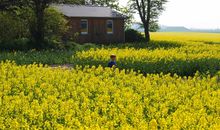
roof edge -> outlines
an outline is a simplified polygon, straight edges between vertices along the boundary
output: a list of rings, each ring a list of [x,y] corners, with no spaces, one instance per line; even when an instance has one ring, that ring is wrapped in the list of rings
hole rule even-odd
[[[85,5],[70,4],[56,4],[52,3],[54,4],[49,5],[56,8],[57,7],[62,6],[77,7],[87,7],[102,8],[107,8],[118,14],[118,16],[114,17],[108,17],[111,18],[120,18],[127,19],[127,16],[122,13],[119,11],[115,9],[113,9],[107,6],[92,5],[91,4]],[[77,16],[70,16],[66,15],[63,13],[64,16],[71,17],[79,17]],[[61,12],[58,8],[58,12],[59,10],[62,14],[62,10]],[[102,18],[104,17],[100,17],[98,18]],[[84,17],[86,17],[85,15]]]

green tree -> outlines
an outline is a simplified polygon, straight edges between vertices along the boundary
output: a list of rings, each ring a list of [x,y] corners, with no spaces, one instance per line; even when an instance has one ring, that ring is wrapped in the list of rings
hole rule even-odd
[[[150,21],[149,27],[149,31],[152,32],[157,32],[160,28],[157,22],[158,21]],[[144,29],[144,27],[143,23],[138,23],[140,22],[136,23],[140,26],[139,27],[138,29]]]
[[[58,4],[59,3],[70,4],[74,4],[81,5],[85,4],[85,0],[59,0]]]
[[[44,40],[45,36],[45,11],[49,6],[51,4],[57,2],[59,2],[59,0],[30,0],[29,3],[30,6],[33,10],[35,17],[35,18],[32,24],[33,24],[31,31],[32,36],[33,40],[38,46],[40,48],[42,47],[45,39]]]
[[[28,8],[19,9],[21,8],[12,7],[14,8],[9,9],[12,11],[1,11],[0,14],[0,41],[5,42],[12,41],[16,39],[26,38],[26,37],[30,36],[29,29],[29,21],[28,17],[31,17],[31,15],[29,12],[28,14],[29,10]]]
[[[68,28],[67,23],[68,23],[66,19],[62,16],[64,15],[62,14],[55,9],[51,7],[49,8],[47,8],[45,12],[45,29],[44,27],[45,33],[45,38],[49,40],[53,40],[60,41],[60,40],[65,33],[67,32]]]
[[[126,15],[125,24],[125,30],[130,29],[134,19],[133,14],[134,13],[132,9],[131,11],[128,7],[121,7],[120,6],[119,11],[125,15]]]
[[[132,9],[139,13],[140,18],[142,23],[144,27],[145,37],[145,39],[148,43],[150,40],[150,32],[149,34],[150,29],[150,25],[155,23],[157,20],[159,16],[164,9],[164,4],[168,1],[166,0],[130,0],[130,5],[131,9]]]
[[[8,10],[9,7],[14,6],[19,6],[19,7],[23,6],[23,5],[25,2],[25,0],[0,0],[0,10]]]
[[[1,12],[0,15],[0,41],[3,42],[10,41],[12,39],[16,39],[22,37],[22,34],[24,32],[20,30],[24,29],[20,26],[22,26],[21,20],[16,17],[14,17],[11,15],[5,12]]]
[[[73,3],[80,4],[84,2],[81,0],[1,0],[0,5],[0,9],[2,10],[6,10],[9,8],[13,6],[18,7],[27,7],[31,8],[34,13],[34,17],[31,24],[31,28],[30,30],[32,38],[35,43],[37,43],[39,48],[42,47],[44,41],[45,35],[45,10],[51,5],[49,4],[56,3]]]
[[[110,8],[118,9],[119,7],[119,0],[85,0],[85,4],[99,5],[103,6],[112,7]]]

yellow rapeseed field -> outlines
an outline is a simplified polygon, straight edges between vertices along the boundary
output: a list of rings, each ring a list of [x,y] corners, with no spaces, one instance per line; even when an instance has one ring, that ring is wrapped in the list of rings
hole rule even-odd
[[[76,57],[83,61],[83,60],[88,59],[106,61],[110,60],[109,59],[109,55],[112,53],[117,55],[119,61],[122,60],[127,60],[131,62],[140,61],[157,61],[161,59],[166,59],[167,61],[176,59],[177,60],[191,60],[205,58],[209,59],[213,58],[220,59],[220,44],[218,45],[217,45],[195,44],[197,45],[184,45],[180,47],[176,47],[167,49],[163,48],[153,49],[142,48],[138,49],[132,48],[122,48],[124,49],[116,48],[107,48],[95,49],[93,48],[87,51],[85,51],[77,52],[75,56]]]
[[[178,41],[185,42],[183,41],[196,42],[200,41],[207,42],[216,42],[220,43],[220,33],[206,33],[190,32],[155,32],[151,33],[152,40],[157,40],[162,41],[160,40],[171,41]]]
[[[124,68],[138,70],[142,72],[151,73],[160,73],[160,72],[176,74],[181,75],[192,75],[198,71],[206,73],[208,71],[212,73],[216,73],[216,70],[220,70],[220,44],[216,43],[209,43],[198,41],[191,42],[183,39],[182,42],[160,42],[151,43],[154,48],[147,47],[143,47],[137,48],[138,47],[116,48],[103,48],[95,49],[93,48],[89,50],[85,51],[76,52],[76,55],[73,56],[78,60],[80,64],[91,65],[96,65],[101,64],[104,66],[109,60],[109,55],[113,53],[117,55],[117,62],[119,68]],[[161,39],[165,40],[161,32],[156,35]],[[167,34],[163,34],[170,38],[175,38],[174,36],[170,36]],[[172,40],[167,38],[166,40]],[[141,44],[146,44],[145,42]]]
[[[20,129],[59,129],[57,130],[88,129],[94,130],[103,129],[117,129],[128,130],[132,129],[143,130],[181,130],[190,129],[220,130],[220,124],[220,34],[192,33],[152,33],[153,42],[148,45],[145,43],[135,44],[125,47],[119,45],[115,47],[104,46],[99,48],[92,48],[88,50],[74,52],[57,51],[59,52],[41,51],[31,51],[27,53],[22,52],[0,53],[0,85],[0,130],[3,129],[15,130]],[[109,55],[113,53],[117,55],[117,68],[105,68],[109,60]],[[72,64],[73,68],[51,67],[47,65],[39,64],[32,64],[32,62],[54,64]],[[5,60],[7,59],[15,60],[14,62]],[[17,65],[19,64],[28,64],[26,65]]]
[[[132,71],[128,72],[122,70],[99,67],[84,68],[78,67],[74,69],[69,69],[45,67],[38,65],[19,66],[10,62],[0,62],[0,129],[93,129],[148,129],[152,130],[161,129],[170,129],[174,130],[183,129],[209,129],[216,130],[220,129],[220,92],[219,88],[220,84],[219,74],[213,77],[208,76],[204,77],[197,74],[193,77],[183,78],[176,75],[173,76],[160,74],[143,76]]]

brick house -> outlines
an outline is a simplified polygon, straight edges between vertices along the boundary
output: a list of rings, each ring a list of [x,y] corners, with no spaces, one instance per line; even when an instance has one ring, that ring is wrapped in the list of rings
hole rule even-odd
[[[72,5],[63,4],[59,5],[55,5],[55,9],[56,7],[67,19],[69,23],[70,27],[68,34],[76,37],[75,40],[80,43],[89,43],[87,42],[96,43],[118,43],[125,42],[124,21],[126,17],[126,16],[110,8],[106,7],[95,6],[87,5]]]

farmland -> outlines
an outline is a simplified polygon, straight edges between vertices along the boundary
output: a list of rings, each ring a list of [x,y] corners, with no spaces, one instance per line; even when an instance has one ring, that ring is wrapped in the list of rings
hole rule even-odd
[[[207,74],[208,73],[212,75],[216,73],[220,68],[220,44],[217,43],[220,41],[220,34],[184,33],[152,33],[152,40],[153,40],[150,44],[140,43],[135,43],[105,45],[100,46],[100,45],[95,46],[90,44],[84,46],[79,44],[76,50],[64,51],[36,51],[34,50],[26,52],[2,52],[0,56],[0,60],[4,61],[8,60],[15,61],[18,65],[38,63],[52,65],[58,65],[69,64],[74,67],[77,65],[88,66],[86,65],[99,67],[97,66],[101,65],[106,68],[109,59],[109,55],[113,53],[117,55],[117,59],[118,68],[123,69],[132,69],[136,71],[140,71],[145,74],[147,73],[151,73],[157,74],[162,72],[166,74],[170,73],[173,74],[177,74],[181,76],[192,76],[198,71],[202,73]],[[191,41],[188,39],[193,39],[198,41]]]
[[[220,129],[220,69],[220,34],[184,33],[152,33],[152,37],[153,41],[149,44],[141,43],[131,43],[116,45],[109,45],[97,46],[90,48],[65,51],[38,51],[34,50],[26,52],[1,52],[0,55],[0,117],[0,129]],[[118,68],[106,68],[111,53],[117,54],[117,60]],[[68,63],[73,68],[51,67],[53,65],[63,65]]]
[[[169,32],[165,33],[157,32],[155,33],[150,33],[152,34],[152,38],[155,40],[159,40],[172,41],[180,41],[185,42],[187,41],[192,42],[215,43],[220,43],[220,36],[219,38],[220,34],[218,33],[198,33],[190,32],[186,33],[178,32]]]

